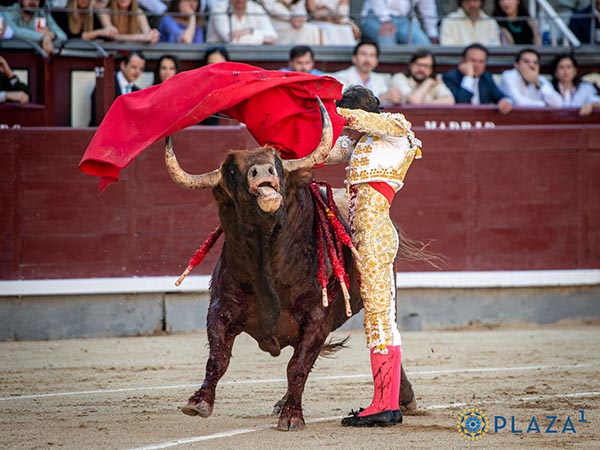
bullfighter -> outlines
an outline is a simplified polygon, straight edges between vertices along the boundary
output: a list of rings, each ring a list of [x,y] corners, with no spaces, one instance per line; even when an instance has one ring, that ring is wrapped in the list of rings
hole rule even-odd
[[[407,171],[414,159],[421,156],[421,143],[410,129],[411,125],[402,114],[380,113],[379,99],[369,90],[361,86],[352,86],[344,91],[342,99],[337,102],[338,112],[345,120],[345,126],[326,162],[331,163],[349,161],[345,183],[349,192],[349,216],[353,242],[362,258],[356,262],[362,279],[360,289],[365,311],[364,322],[367,346],[370,350],[370,357],[374,388],[373,400],[368,408],[350,414],[342,420],[342,425],[356,427],[389,426],[402,422],[402,416],[399,406],[401,367],[401,338],[396,322],[396,297],[394,261],[399,245],[399,237],[388,213],[395,193],[401,188]]]

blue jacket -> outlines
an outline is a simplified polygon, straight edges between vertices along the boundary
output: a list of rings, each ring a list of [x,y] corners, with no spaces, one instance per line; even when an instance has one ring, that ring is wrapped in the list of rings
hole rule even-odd
[[[501,99],[506,97],[498,87],[494,81],[490,72],[485,71],[478,81],[479,95],[481,104],[496,104]],[[461,83],[464,76],[457,68],[444,74],[443,79],[444,82],[452,92],[457,103],[471,103],[472,93],[462,88]]]
[[[591,18],[593,13],[591,4],[587,8],[576,10],[573,14],[569,22],[569,27],[580,41],[583,44],[588,44],[593,41],[591,34]],[[600,22],[597,17],[595,20],[595,25],[596,29],[600,28]]]

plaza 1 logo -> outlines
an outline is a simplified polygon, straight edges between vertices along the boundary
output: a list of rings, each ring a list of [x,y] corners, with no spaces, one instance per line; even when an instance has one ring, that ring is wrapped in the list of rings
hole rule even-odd
[[[579,410],[578,415],[573,418],[569,415],[563,420],[557,415],[546,414],[540,417],[534,416],[524,419],[517,419],[513,414],[508,418],[501,415],[494,416],[493,427],[493,433],[496,433],[508,431],[514,434],[529,433],[561,434],[570,433],[577,433],[575,423],[587,423],[585,416],[585,410]],[[475,441],[482,439],[490,430],[490,424],[486,415],[481,409],[475,408],[467,408],[458,416],[457,423],[457,430],[466,440]],[[510,430],[508,427],[510,423]]]

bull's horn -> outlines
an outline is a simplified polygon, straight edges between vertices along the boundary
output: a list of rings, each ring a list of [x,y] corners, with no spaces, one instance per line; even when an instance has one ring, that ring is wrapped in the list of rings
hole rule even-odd
[[[172,135],[169,135],[165,140],[165,161],[168,173],[173,181],[180,186],[189,189],[197,189],[212,188],[219,184],[221,177],[220,169],[199,175],[190,174],[184,171],[179,164],[174,152]]]
[[[282,161],[284,169],[288,171],[292,171],[304,168],[311,168],[324,162],[326,159],[332,147],[333,141],[333,132],[331,120],[325,107],[318,96],[317,98],[322,120],[322,133],[320,142],[317,148],[309,155],[300,159],[286,160]]]

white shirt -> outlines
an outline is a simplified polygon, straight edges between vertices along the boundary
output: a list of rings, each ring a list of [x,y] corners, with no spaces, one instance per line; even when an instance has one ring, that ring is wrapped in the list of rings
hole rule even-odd
[[[361,16],[365,17],[369,11],[373,12],[381,22],[391,21],[391,17],[405,17],[409,15],[413,7],[418,7],[420,15],[423,19],[427,34],[431,37],[438,37],[438,30],[437,26],[438,20],[437,8],[435,0],[364,0]]]
[[[343,89],[353,85],[359,85],[369,89],[378,97],[389,90],[389,84],[390,74],[380,74],[375,72],[371,72],[366,83],[364,83],[354,65],[349,68],[329,74],[335,78],[344,85]]]
[[[540,75],[538,81],[541,89],[537,89],[535,85],[525,81],[516,68],[503,72],[501,78],[501,84],[500,88],[502,92],[513,100],[515,106],[536,107],[544,107],[546,106],[558,108],[563,106],[563,100],[561,95],[555,90],[550,82],[544,77]]]
[[[589,82],[582,81],[576,89],[570,89],[567,93],[563,92],[562,86],[559,83],[559,88],[561,91],[563,98],[563,106],[568,107],[580,107],[587,103],[600,103],[600,97],[597,93],[595,87]]]
[[[133,89],[134,83],[129,83],[126,79],[122,71],[119,70],[117,73],[117,81],[119,84],[120,90],[122,94],[130,93]]]
[[[500,39],[500,29],[496,21],[487,15],[482,11],[480,11],[479,18],[474,24],[461,7],[458,10],[448,15],[442,20],[440,28],[440,45],[455,46],[467,46],[474,43],[479,43],[486,46],[497,46],[501,44]]]
[[[223,43],[232,42],[231,37],[232,32],[252,28],[252,33],[241,37],[239,40],[234,42],[238,44],[257,45],[263,44],[264,40],[271,38],[277,40],[278,36],[269,17],[263,8],[253,1],[248,1],[246,7],[246,14],[240,17],[233,14],[228,14],[229,3],[226,1],[220,1],[213,5],[207,29],[207,42],[219,42]]]

